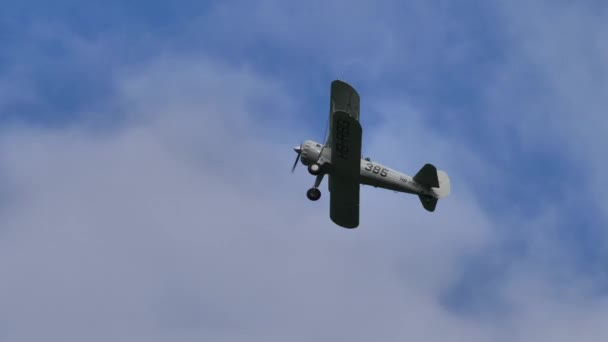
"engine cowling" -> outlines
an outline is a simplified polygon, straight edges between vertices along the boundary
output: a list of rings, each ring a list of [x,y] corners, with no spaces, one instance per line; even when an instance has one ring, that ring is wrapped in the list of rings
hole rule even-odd
[[[307,141],[302,145],[301,159],[302,163],[307,166],[317,162],[320,156],[322,145],[317,143],[313,141]]]

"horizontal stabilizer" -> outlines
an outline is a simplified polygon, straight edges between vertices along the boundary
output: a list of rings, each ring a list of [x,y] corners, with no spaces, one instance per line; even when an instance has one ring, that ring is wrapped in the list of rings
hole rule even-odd
[[[431,187],[437,188],[440,186],[436,167],[431,164],[425,164],[417,174],[413,178],[414,181],[419,184],[430,188]]]
[[[419,198],[423,206],[427,211],[432,212],[435,210],[438,200],[437,198],[431,196],[425,195],[419,195]]]

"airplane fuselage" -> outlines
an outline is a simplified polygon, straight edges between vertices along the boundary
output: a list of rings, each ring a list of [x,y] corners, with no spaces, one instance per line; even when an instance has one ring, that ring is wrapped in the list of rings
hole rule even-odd
[[[406,174],[387,167],[381,164],[365,159],[361,159],[360,178],[360,183],[364,185],[368,185],[395,191],[412,194],[433,195],[432,191],[414,181],[412,177]]]
[[[419,195],[436,197],[435,193],[429,188],[415,182],[411,176],[385,166],[379,163],[372,161],[368,158],[362,158],[360,165],[360,184],[372,186],[400,192]],[[307,166],[316,163],[322,166],[331,160],[331,151],[329,147],[313,141],[307,141],[302,146],[301,162]],[[326,168],[327,172],[331,172],[331,167]]]

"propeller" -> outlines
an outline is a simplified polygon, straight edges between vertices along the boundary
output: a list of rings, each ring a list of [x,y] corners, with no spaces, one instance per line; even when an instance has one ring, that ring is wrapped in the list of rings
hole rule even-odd
[[[301,146],[297,146],[293,148],[294,150],[297,154],[297,156],[293,165],[291,172],[293,173],[297,165],[301,155],[302,151],[302,144],[299,145]]]

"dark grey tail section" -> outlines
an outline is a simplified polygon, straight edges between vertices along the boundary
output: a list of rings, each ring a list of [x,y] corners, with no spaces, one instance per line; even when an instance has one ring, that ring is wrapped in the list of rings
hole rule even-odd
[[[419,198],[423,206],[426,210],[430,212],[434,212],[435,209],[438,201],[438,199],[434,197],[426,195],[419,195]]]
[[[414,181],[419,184],[430,188],[431,187],[437,188],[440,186],[436,167],[431,164],[425,164],[417,174],[413,178]]]
[[[430,189],[431,188],[439,188],[440,186],[438,174],[436,167],[431,164],[425,164],[420,170],[413,178],[414,181],[419,184]],[[436,197],[429,195],[419,195],[419,198],[423,206],[427,211],[432,212],[435,210],[438,200]]]

